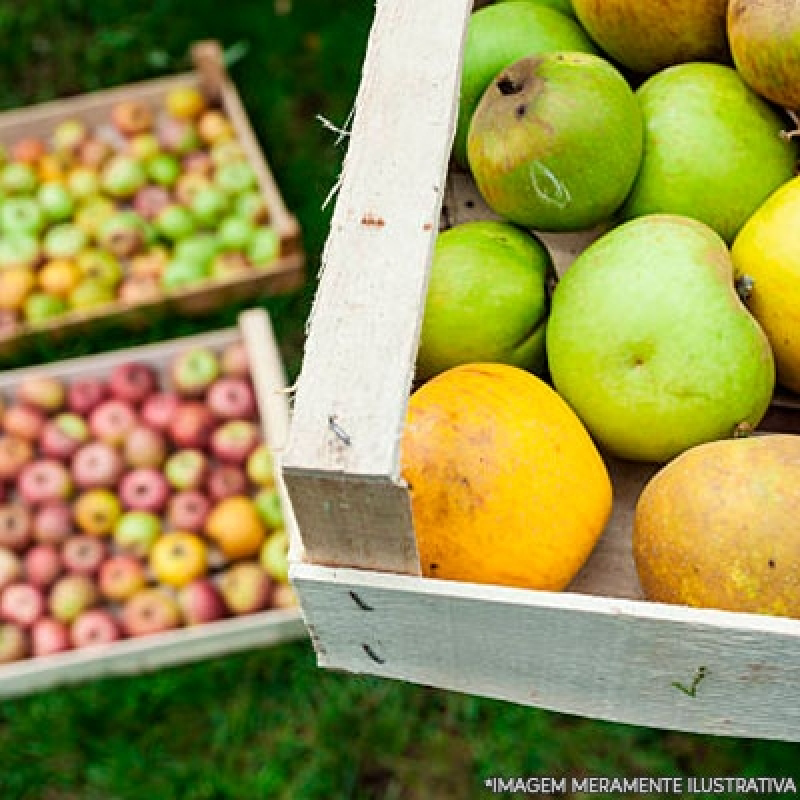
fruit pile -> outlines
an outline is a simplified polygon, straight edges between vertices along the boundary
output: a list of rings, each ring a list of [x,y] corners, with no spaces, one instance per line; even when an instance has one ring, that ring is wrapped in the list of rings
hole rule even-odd
[[[288,542],[270,454],[261,434],[245,348],[238,342],[218,352],[205,347],[188,348],[172,360],[165,377],[144,362],[122,362],[105,377],[78,378],[68,383],[49,377],[27,378],[3,404],[0,422],[0,663],[140,636],[295,603],[288,583]]]
[[[596,454],[660,465],[678,475],[644,494],[636,516],[634,551],[646,594],[657,600],[800,616],[800,593],[793,587],[800,565],[799,482],[800,437],[772,437],[756,446],[744,438],[760,426],[777,387],[800,392],[800,185],[795,111],[800,110],[800,0],[667,0],[509,0],[473,11],[466,38],[453,162],[467,171],[495,219],[466,223],[441,233],[436,242],[417,358],[417,377],[425,382],[412,398],[404,450],[422,566],[426,574],[539,588],[565,588],[609,521],[608,472],[595,470]],[[590,243],[564,273],[555,277],[551,247],[560,247],[558,234],[578,232]],[[560,400],[592,439],[591,448],[572,437]],[[591,484],[570,492],[571,474],[592,474]],[[741,452],[763,465],[763,475],[749,476]],[[510,514],[485,513],[499,497]],[[774,539],[779,530],[791,537],[791,547]],[[550,439],[559,430],[563,447]]]
[[[136,100],[118,101],[106,123],[92,126],[78,117],[59,122],[47,139],[30,137],[0,145],[0,334],[9,335],[67,313],[102,308],[114,303],[134,304],[154,301],[169,293],[269,268],[279,256],[280,238],[273,227],[253,169],[224,110],[214,107],[199,89],[188,87],[169,90],[161,108]]]

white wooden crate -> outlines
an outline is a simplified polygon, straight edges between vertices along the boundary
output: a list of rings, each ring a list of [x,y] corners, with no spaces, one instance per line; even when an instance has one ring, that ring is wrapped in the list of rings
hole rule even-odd
[[[305,638],[307,634],[299,609],[276,609],[138,638],[125,639],[103,647],[74,650],[50,656],[36,657],[0,666],[0,697],[16,695],[105,676],[142,673],[164,667]],[[24,379],[38,375],[54,376],[68,382],[77,378],[107,375],[112,368],[123,361],[138,360],[162,371],[177,354],[193,346],[206,346],[217,350],[241,338],[247,347],[266,444],[276,453],[283,449],[288,432],[289,414],[284,368],[268,315],[263,310],[251,310],[240,315],[238,328],[186,337],[167,342],[13,371],[0,374],[0,392],[12,392]],[[287,528],[293,538],[297,536],[290,508],[285,503]]]
[[[291,575],[321,666],[377,675],[591,717],[655,727],[751,737],[800,740],[800,621],[651,603],[642,598],[630,551],[633,504],[654,467],[610,462],[615,491],[615,514],[600,544],[568,592],[548,593],[420,578],[408,492],[400,476],[399,447],[410,390],[432,247],[442,217],[447,225],[486,214],[467,176],[447,172],[456,110],[464,32],[471,0],[378,0],[349,145],[300,376],[283,473],[303,540],[293,543]],[[593,235],[545,237],[559,269],[563,270]]]

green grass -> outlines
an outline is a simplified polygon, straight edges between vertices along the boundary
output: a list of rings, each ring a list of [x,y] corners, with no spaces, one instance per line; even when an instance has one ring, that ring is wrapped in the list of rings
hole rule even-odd
[[[426,688],[317,670],[309,643],[303,642],[132,678],[116,678],[0,703],[0,800],[210,800],[391,798],[456,800],[487,796],[482,779],[489,775],[793,775],[800,781],[798,746],[669,733],[589,721]],[[288,205],[302,223],[312,279],[302,292],[268,301],[291,376],[299,367],[304,327],[330,214],[320,208],[338,174],[343,150],[315,118],[318,113],[336,124],[344,123],[355,95],[373,4],[362,0],[295,0],[291,14],[277,16],[268,0],[122,2],[118,0],[0,0],[0,107],[7,108],[186,69],[186,52],[191,41],[213,35],[229,47],[244,42],[248,55],[231,69]],[[42,350],[36,359],[47,360],[233,324],[238,308],[230,308],[210,319],[162,323],[143,334],[93,337]]]

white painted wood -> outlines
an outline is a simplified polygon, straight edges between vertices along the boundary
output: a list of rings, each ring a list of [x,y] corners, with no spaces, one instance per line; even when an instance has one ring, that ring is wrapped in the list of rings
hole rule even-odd
[[[290,444],[284,462],[286,480],[309,558],[316,563],[340,563],[412,573],[419,569],[407,491],[400,486],[398,450],[412,378],[432,246],[437,232],[448,159],[453,136],[463,36],[471,0],[403,0],[379,0],[357,100],[348,150],[310,326],[302,373],[298,382]]]
[[[304,614],[322,666],[357,673],[366,673],[600,719],[668,729],[770,739],[800,740],[800,621],[575,594],[538,592],[298,564],[292,568],[292,579],[301,596]]]

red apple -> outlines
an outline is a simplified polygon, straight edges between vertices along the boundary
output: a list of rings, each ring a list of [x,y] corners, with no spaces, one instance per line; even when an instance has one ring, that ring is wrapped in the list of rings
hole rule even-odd
[[[32,523],[32,531],[34,539],[38,542],[44,544],[62,544],[74,531],[71,506],[64,502],[54,502],[43,505],[34,512]]]
[[[126,600],[146,585],[146,574],[142,562],[132,555],[123,553],[112,556],[101,565],[98,580],[100,591],[108,600],[119,602]]]
[[[252,422],[245,420],[233,420],[224,423],[212,433],[210,441],[211,452],[217,459],[225,463],[243,465],[260,442],[260,432],[258,427]]]
[[[92,434],[98,439],[114,446],[121,446],[137,423],[136,414],[133,408],[129,403],[116,399],[110,399],[97,406],[91,413],[89,417],[89,424]]]
[[[64,565],[61,554],[56,546],[52,544],[37,544],[28,550],[24,558],[25,573],[28,582],[41,589],[46,589],[62,574]]]
[[[40,450],[42,454],[49,458],[65,461],[71,458],[84,443],[88,440],[89,434],[88,426],[82,417],[74,413],[61,413],[46,422],[42,429],[39,441]]]
[[[210,473],[208,480],[208,491],[213,501],[218,502],[228,497],[247,493],[248,482],[247,477],[242,468],[234,465],[224,464],[215,466]]]
[[[63,382],[56,378],[43,376],[41,377],[25,379],[18,387],[16,395],[18,400],[43,412],[48,414],[57,412],[63,408],[66,398],[66,390]]]
[[[158,379],[154,369],[146,364],[134,362],[120,364],[111,371],[109,383],[110,391],[113,397],[134,406],[139,404],[156,390]]]
[[[78,161],[84,167],[94,170],[99,170],[109,159],[113,152],[111,145],[104,140],[90,135],[80,147],[78,151]]]
[[[90,576],[96,574],[108,555],[108,547],[105,541],[97,537],[83,534],[78,534],[70,537],[62,544],[62,554],[63,562],[68,571],[75,574]]]
[[[79,614],[73,622],[70,631],[72,645],[77,648],[109,645],[122,637],[119,625],[109,611],[102,609],[89,609]]]
[[[224,618],[228,612],[220,593],[211,581],[207,579],[199,579],[179,590],[178,601],[185,620],[188,625],[196,625],[215,621]]]
[[[135,195],[132,202],[134,210],[144,219],[150,221],[154,220],[158,214],[172,202],[171,196],[167,190],[160,186],[148,185],[141,188]]]
[[[30,634],[31,642],[31,655],[36,656],[44,656],[51,655],[69,650],[71,646],[69,628],[64,622],[49,616],[45,616],[38,619],[31,628]]]
[[[107,383],[99,378],[84,378],[72,382],[67,389],[67,407],[74,413],[86,417],[110,395]]]
[[[180,609],[174,598],[165,590],[158,588],[145,588],[133,595],[125,604],[122,610],[122,625],[126,633],[131,636],[143,636],[162,632],[177,628],[181,625],[181,618]]]
[[[87,609],[92,607],[98,602],[98,594],[95,584],[87,575],[72,573],[59,578],[50,590],[48,601],[51,615],[65,623],[70,623],[81,613]]]
[[[177,394],[170,392],[154,393],[144,401],[141,410],[141,418],[144,423],[153,428],[160,431],[167,431],[174,416],[181,402]]]
[[[196,151],[188,154],[182,161],[183,171],[186,174],[199,174],[210,179],[213,174],[215,165],[213,160],[208,152],[204,151]]]
[[[103,488],[112,488],[117,484],[124,470],[124,463],[122,457],[109,443],[94,441],[80,448],[73,458],[71,467],[75,483],[80,489]]]
[[[272,581],[264,569],[257,562],[240,562],[229,568],[220,575],[220,590],[228,608],[232,613],[237,615],[252,613],[266,609],[270,603],[273,585]]]
[[[213,415],[206,405],[200,402],[186,402],[181,404],[174,414],[169,427],[169,433],[175,445],[180,448],[202,448],[207,445],[215,425],[215,420]]]
[[[0,481],[15,481],[23,467],[32,461],[34,453],[30,440],[11,434],[0,435]]]
[[[72,492],[73,486],[70,474],[63,464],[52,459],[45,459],[38,461],[34,461],[24,467],[17,480],[17,488],[24,501],[30,505],[40,505],[68,499]]]
[[[0,507],[0,546],[7,548],[16,552],[21,552],[27,547],[31,540],[32,526],[31,514],[25,506],[18,504],[9,504]]]
[[[0,664],[6,664],[21,660],[27,657],[29,652],[29,638],[27,633],[20,627],[14,624],[7,623],[5,624],[0,624]]]
[[[45,614],[45,597],[40,589],[27,583],[15,583],[6,587],[0,595],[0,618],[26,629],[30,627],[38,619]]]
[[[224,420],[249,420],[255,417],[257,408],[253,391],[246,378],[224,377],[216,381],[209,390],[207,397],[208,405],[214,415]]]
[[[170,493],[170,486],[162,473],[152,468],[138,468],[131,471],[124,476],[119,487],[119,497],[126,509],[145,511],[156,513],[162,512],[166,506]]]
[[[243,342],[237,341],[224,348],[221,357],[221,365],[223,374],[230,377],[247,378],[250,374],[250,367],[249,360],[246,348]]]
[[[120,303],[126,303],[132,305],[139,305],[150,302],[156,299],[160,298],[162,292],[160,283],[158,278],[142,275],[131,275],[123,280],[118,289],[118,299]]]
[[[164,462],[167,456],[167,444],[163,434],[152,428],[140,424],[132,430],[125,443],[124,450],[127,464],[132,467],[160,467]]]
[[[170,498],[167,513],[167,524],[169,529],[189,531],[197,533],[203,531],[207,517],[211,509],[211,503],[207,496],[198,490],[188,490],[179,492]]]
[[[41,410],[20,403],[16,403],[7,408],[2,418],[2,428],[8,434],[31,441],[37,441],[46,420],[45,414]]]
[[[151,130],[153,123],[153,113],[149,106],[144,103],[133,100],[127,100],[115,104],[111,111],[111,120],[116,129],[125,136],[131,137]]]
[[[12,549],[5,547],[0,547],[0,591],[9,585],[18,581],[22,575],[22,564],[18,555]]]

